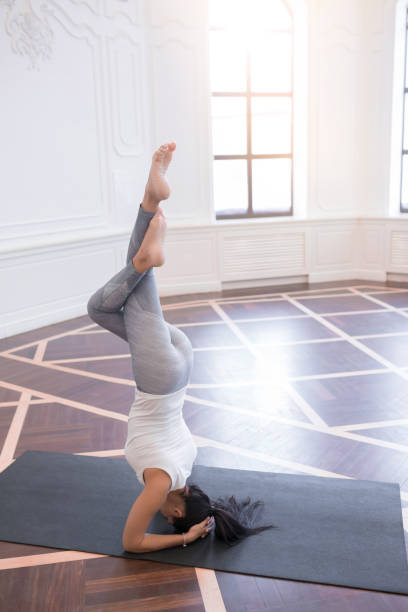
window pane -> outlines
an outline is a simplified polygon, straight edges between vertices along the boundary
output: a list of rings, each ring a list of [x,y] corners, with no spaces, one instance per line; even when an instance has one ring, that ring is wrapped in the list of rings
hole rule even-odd
[[[210,31],[209,37],[210,77],[210,86],[212,92],[242,92],[247,90],[247,76],[246,72],[247,60],[247,56],[245,48],[238,38],[227,32],[218,32]]]
[[[291,167],[292,159],[268,159],[252,160],[253,212],[289,212],[291,208]]]
[[[247,153],[247,105],[246,98],[222,97],[217,97],[211,98],[212,118],[213,150],[213,155],[242,155]]]
[[[406,72],[405,77],[405,87],[408,87],[408,47],[408,40],[406,43],[406,49],[405,68]],[[408,35],[408,30],[406,30],[406,38]]]
[[[214,197],[216,213],[243,213],[247,212],[248,206],[247,160],[215,160],[213,164],[214,184]]]
[[[257,154],[273,154],[280,153],[282,154],[291,153],[291,98],[261,98],[251,97],[252,144],[252,153]]]
[[[209,0],[208,3],[209,27],[227,27],[229,20],[230,16],[233,12],[233,5],[235,4],[235,0]]]
[[[406,153],[402,158],[402,175],[401,198],[402,208],[404,211],[408,211],[408,156]]]
[[[286,33],[259,33],[258,38],[253,41],[250,49],[251,91],[261,93],[265,92],[278,93],[282,93],[291,92],[292,87],[291,82],[291,35]]]
[[[404,130],[403,143],[403,147],[406,151],[408,148],[408,94],[405,94],[404,99]]]
[[[250,29],[290,29],[292,25],[291,16],[283,0],[209,0],[209,21],[210,27],[228,27],[241,29],[245,28]]]
[[[291,16],[283,0],[244,0],[247,8],[247,12],[252,28],[273,30],[278,29],[291,29],[292,25],[292,21]]]

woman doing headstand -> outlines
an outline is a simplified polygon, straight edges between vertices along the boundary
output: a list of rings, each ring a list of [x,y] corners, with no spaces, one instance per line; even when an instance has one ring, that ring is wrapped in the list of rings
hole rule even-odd
[[[197,448],[182,415],[182,407],[193,363],[193,349],[188,337],[178,328],[165,322],[152,269],[164,264],[164,241],[166,230],[166,220],[159,203],[169,197],[170,191],[165,174],[177,145],[173,142],[160,147],[154,154],[143,201],[139,207],[136,221],[130,240],[125,267],[93,294],[88,303],[88,313],[92,320],[128,342],[136,386],[135,397],[129,413],[125,456],[144,488],[132,506],[123,533],[122,542],[124,549],[133,552],[147,552],[190,543],[199,538],[205,538],[215,524],[215,534],[230,545],[247,536],[271,527],[251,527],[255,512],[262,502],[251,503],[249,498],[239,503],[233,495],[226,501],[219,499],[214,502],[195,484],[185,484],[197,454]],[[160,510],[178,534],[170,535],[147,534],[146,530],[154,514]]]

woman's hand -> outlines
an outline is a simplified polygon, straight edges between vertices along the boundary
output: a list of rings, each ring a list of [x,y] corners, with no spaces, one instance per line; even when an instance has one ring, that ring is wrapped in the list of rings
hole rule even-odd
[[[192,526],[186,534],[186,542],[191,543],[199,538],[205,538],[211,530],[214,524],[214,517],[208,517],[201,522],[197,524]]]

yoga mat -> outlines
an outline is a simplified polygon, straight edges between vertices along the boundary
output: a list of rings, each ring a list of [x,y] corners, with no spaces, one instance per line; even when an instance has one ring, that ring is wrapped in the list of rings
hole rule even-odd
[[[141,559],[263,576],[408,594],[408,567],[404,543],[399,485],[392,483],[229,469],[195,465],[187,483],[195,482],[213,498],[227,494],[264,500],[265,506],[258,524],[274,523],[278,527],[250,537],[231,548],[216,538],[213,532],[205,539],[199,539],[185,548],[175,547],[149,553],[136,554],[125,552],[121,543],[122,532],[129,512],[142,487],[124,458],[106,458],[40,451],[26,451],[0,474],[0,540],[130,558]],[[175,533],[162,514],[156,513],[147,531],[157,533]]]

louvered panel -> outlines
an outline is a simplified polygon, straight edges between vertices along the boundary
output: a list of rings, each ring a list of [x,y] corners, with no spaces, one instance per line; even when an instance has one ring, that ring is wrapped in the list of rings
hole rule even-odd
[[[397,267],[408,267],[408,232],[402,232],[394,231],[391,235],[391,265]]]
[[[247,235],[231,236],[224,237],[223,244],[223,280],[235,280],[251,278],[266,278],[279,273],[303,273],[305,268],[305,233],[277,233],[273,234],[251,236]]]

